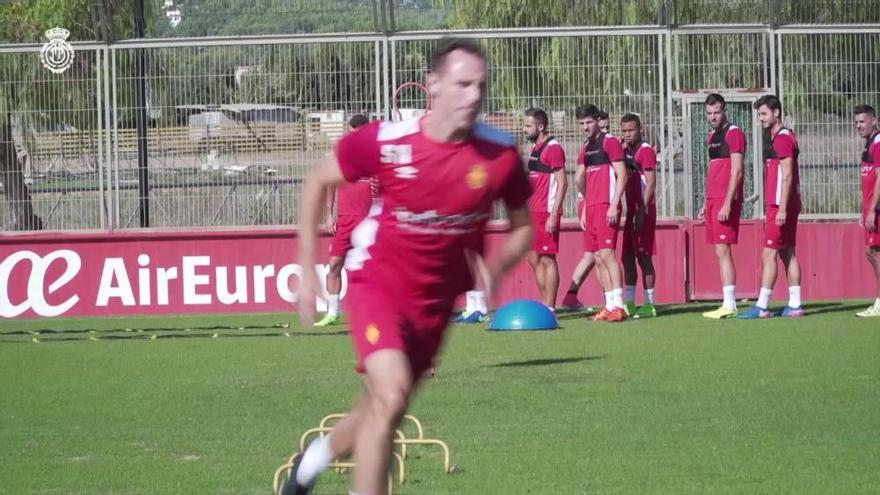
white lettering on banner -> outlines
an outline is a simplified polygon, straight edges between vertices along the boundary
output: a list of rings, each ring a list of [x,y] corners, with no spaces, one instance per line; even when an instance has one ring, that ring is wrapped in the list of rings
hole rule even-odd
[[[235,266],[235,293],[229,293],[228,276],[228,267],[216,267],[217,285],[217,298],[223,304],[228,305],[238,303],[247,303],[248,298],[247,283],[247,266]]]
[[[96,301],[96,306],[107,306],[109,302],[110,298],[120,298],[123,306],[135,306],[135,300],[123,258],[109,258],[105,260],[103,268]]]
[[[183,296],[185,305],[198,304],[211,304],[212,299],[210,294],[197,294],[196,287],[200,285],[208,285],[210,282],[210,276],[206,275],[197,275],[195,271],[196,267],[203,266],[207,266],[211,264],[210,256],[184,256],[182,259],[182,270],[183,274],[182,278],[184,291]]]
[[[298,302],[296,291],[303,274],[302,268],[299,264],[214,266],[211,256],[181,256],[178,266],[151,266],[151,257],[146,254],[138,254],[135,266],[130,256],[104,258],[97,289],[78,284],[75,293],[60,303],[48,303],[46,298],[71,282],[80,272],[83,263],[79,254],[71,250],[61,249],[42,256],[27,250],[17,251],[0,261],[0,318],[14,318],[32,309],[37,316],[51,317],[62,315],[79,303],[82,294],[94,294],[94,307],[101,308],[116,304],[126,307],[141,307],[177,305],[206,305],[215,304],[232,305],[254,303],[263,304],[267,302],[267,291],[274,290],[282,300],[291,303]],[[319,295],[315,302],[317,311],[326,311],[326,277],[329,271],[329,265],[319,264],[314,267],[321,284]],[[30,272],[26,289],[13,293],[12,278],[14,269],[17,281],[19,270],[27,270],[29,264]],[[64,272],[54,280],[47,279],[47,274],[55,261],[65,261]],[[345,298],[348,283],[347,272],[343,269],[340,297]]]
[[[46,301],[43,291],[47,284],[46,275],[49,268],[57,260],[62,259],[67,263],[64,273],[56,280],[48,284],[47,294],[52,294],[65,285],[79,273],[81,266],[81,260],[77,253],[66,249],[52,252],[42,257],[31,251],[19,251],[12,254],[0,263],[0,317],[11,318],[16,317],[31,308],[38,316],[53,317],[65,313],[79,301],[79,295],[74,295],[57,305],[53,305]],[[9,292],[11,287],[10,280],[12,271],[18,263],[25,260],[31,261],[31,271],[27,284],[27,296],[25,300],[17,304],[12,303]]]
[[[176,267],[166,268],[159,267],[157,270],[157,303],[160,305],[169,305],[168,284],[170,280],[176,280],[178,277],[178,272]]]

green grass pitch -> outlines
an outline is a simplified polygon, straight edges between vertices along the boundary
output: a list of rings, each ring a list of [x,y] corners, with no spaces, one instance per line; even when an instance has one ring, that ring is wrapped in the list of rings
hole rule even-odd
[[[706,321],[698,315],[707,305],[666,307],[658,319],[612,324],[592,323],[583,318],[563,318],[563,329],[553,332],[487,332],[484,326],[453,326],[437,377],[426,382],[411,409],[425,424],[427,435],[447,440],[460,473],[442,474],[439,450],[411,448],[406,483],[395,490],[399,494],[880,494],[880,321],[854,318],[863,303],[814,303],[807,318],[754,321]],[[270,494],[273,470],[294,450],[301,432],[316,425],[324,415],[347,410],[359,389],[349,338],[340,328],[304,332],[290,315],[238,315],[217,317],[79,319],[0,322],[0,494]],[[329,472],[321,480],[316,494],[346,494],[348,475]]]

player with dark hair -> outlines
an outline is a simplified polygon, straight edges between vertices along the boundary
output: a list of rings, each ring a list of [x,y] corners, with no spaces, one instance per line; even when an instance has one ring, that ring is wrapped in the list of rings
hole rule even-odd
[[[345,257],[352,246],[351,235],[356,226],[367,217],[373,200],[375,183],[369,178],[364,178],[353,184],[342,184],[338,187],[331,187],[327,192],[325,226],[333,235],[330,247],[330,256],[326,280],[327,296],[327,312],[321,320],[315,323],[315,327],[322,327],[339,323],[339,301],[341,289],[341,274]],[[370,122],[365,115],[357,114],[349,120],[349,129],[354,130]]]
[[[580,219],[584,234],[584,250],[596,253],[597,272],[606,297],[606,306],[594,317],[595,321],[624,321],[628,315],[624,309],[621,266],[615,254],[617,242],[622,202],[627,179],[627,174],[624,163],[624,152],[620,141],[612,135],[600,132],[598,125],[599,110],[593,105],[587,104],[576,108],[576,116],[586,136],[586,140],[578,158],[578,167],[575,180],[578,191],[585,196],[584,206]]]
[[[345,261],[350,283],[345,305],[360,372],[364,372],[364,389],[354,410],[339,422],[329,435],[314,441],[302,455],[298,455],[290,477],[283,486],[282,494],[309,494],[318,475],[335,459],[354,453],[353,494],[374,495],[385,493],[394,432],[408,407],[416,386],[438,353],[456,298],[474,285],[472,266],[489,294],[502,276],[522,259],[531,245],[532,231],[527,203],[531,188],[513,137],[476,121],[486,92],[487,63],[480,46],[470,40],[448,39],[441,42],[432,56],[427,81],[433,110],[424,116],[400,122],[373,122],[342,138],[334,155],[325,159],[305,182],[301,212],[299,265],[314,267],[317,226],[324,194],[328,186],[375,175],[379,184],[381,205],[353,232],[354,247]],[[506,207],[510,231],[495,257],[485,263],[473,263],[495,200],[502,200]],[[299,289],[300,315],[306,326],[311,323],[318,284],[316,272],[306,269]]]
[[[632,317],[645,318],[657,316],[654,304],[654,295],[656,276],[652,255],[656,254],[655,235],[657,216],[655,197],[657,156],[654,148],[643,140],[641,119],[636,114],[625,114],[621,120],[620,127],[625,147],[625,162],[629,177],[627,181],[626,198],[627,210],[622,251],[622,260],[624,268],[625,298],[627,310]],[[637,266],[641,268],[644,291],[644,304],[637,308],[635,304],[635,293],[638,276]]]
[[[708,243],[713,244],[718,261],[722,282],[723,304],[718,309],[703,313],[704,318],[718,319],[735,317],[737,313],[735,296],[736,272],[731,247],[737,243],[743,200],[743,166],[746,149],[746,139],[742,130],[728,121],[726,113],[726,102],[721,95],[713,93],[708,96],[705,101],[706,116],[712,129],[708,136],[707,146],[709,158],[705,203],[698,213],[698,220],[706,222],[706,239]]]
[[[534,273],[542,303],[554,311],[559,285],[559,275],[556,256],[559,251],[560,224],[563,211],[563,202],[567,187],[567,179],[565,171],[566,158],[563,146],[550,135],[548,116],[544,110],[533,108],[526,111],[524,122],[524,132],[528,140],[533,143],[528,164],[529,176],[533,193],[529,201],[529,208],[532,220],[534,235],[532,249],[526,257]]]
[[[777,276],[777,257],[782,261],[789,285],[789,302],[779,315],[786,317],[799,317],[805,315],[801,305],[800,280],[800,267],[796,252],[797,223],[801,208],[799,186],[798,141],[794,131],[784,126],[782,119],[782,104],[776,96],[766,94],[753,104],[763,128],[769,131],[771,140],[764,152],[765,163],[764,178],[764,193],[766,221],[762,255],[762,273],[761,286],[757,302],[750,311],[739,315],[740,319],[770,318],[769,302]]]
[[[854,111],[857,130],[860,136],[865,139],[865,144],[861,159],[862,205],[862,214],[860,222],[865,232],[866,256],[873,270],[877,288],[877,297],[871,307],[856,314],[860,317],[880,317],[880,176],[880,132],[877,128],[877,114],[875,109],[869,105],[863,104],[855,107]]]
[[[608,134],[610,131],[610,117],[608,113],[600,110],[598,116],[598,125],[600,132]]]

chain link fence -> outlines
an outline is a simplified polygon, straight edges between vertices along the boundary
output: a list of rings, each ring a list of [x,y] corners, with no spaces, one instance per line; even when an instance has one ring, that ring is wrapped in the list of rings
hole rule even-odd
[[[109,44],[76,44],[75,65],[61,76],[48,72],[39,63],[40,45],[0,45],[0,108],[4,117],[1,211],[5,230],[122,229],[140,227],[141,183],[137,121],[141,108],[147,111],[145,142],[151,227],[187,227],[282,225],[294,224],[301,180],[343,133],[349,116],[360,112],[374,118],[390,118],[395,105],[410,110],[424,109],[424,94],[412,89],[393,102],[394,90],[406,82],[422,82],[429,52],[445,31],[411,33],[135,40]],[[858,163],[861,146],[853,128],[851,110],[856,103],[880,104],[880,26],[765,27],[724,25],[708,27],[569,27],[467,31],[460,34],[480,40],[490,57],[490,85],[483,119],[518,136],[525,155],[521,129],[523,111],[531,105],[546,108],[554,135],[564,143],[572,170],[583,137],[573,115],[575,106],[590,102],[609,112],[614,132],[623,113],[639,113],[660,158],[657,198],[661,217],[692,216],[702,202],[707,127],[700,103],[708,90],[720,91],[735,103],[731,119],[745,129],[752,154],[746,158],[747,196],[761,195],[761,134],[749,104],[762,94],[779,93],[786,108],[787,122],[800,135],[802,192],[806,216],[826,218],[854,217],[859,210]],[[139,54],[144,56],[145,108],[138,102]],[[567,195],[565,216],[574,216],[574,194]],[[760,200],[744,215],[761,215]],[[400,0],[395,13],[417,6]]]

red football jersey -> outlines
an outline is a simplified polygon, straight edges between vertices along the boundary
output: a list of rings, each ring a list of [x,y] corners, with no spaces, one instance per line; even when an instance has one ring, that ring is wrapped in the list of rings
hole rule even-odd
[[[448,307],[449,299],[471,288],[473,282],[465,257],[465,248],[477,250],[495,201],[501,198],[510,209],[526,207],[530,192],[530,184],[512,136],[479,122],[468,140],[455,143],[435,142],[422,131],[423,117],[398,122],[377,122],[368,124],[345,136],[337,145],[336,155],[345,178],[351,182],[374,175],[381,191],[380,200],[369,215],[352,234],[353,248],[345,262],[353,281],[368,280],[379,283],[398,296],[428,306]]]
[[[582,148],[577,161],[579,166],[585,166],[587,175],[585,201],[588,206],[603,204],[610,204],[615,192],[617,179],[613,169],[612,162],[621,162],[625,161],[624,151],[620,141],[615,137],[609,134],[599,133],[593,139],[586,142]]]
[[[643,172],[655,170],[657,165],[657,157],[654,148],[649,144],[642,141],[633,146],[627,146],[625,150],[625,163],[627,167],[628,177],[626,188],[627,207],[633,211],[638,205],[646,187],[646,183]],[[651,203],[645,206],[651,206],[655,204],[656,200],[656,194],[652,199]]]
[[[373,181],[369,178],[364,178],[352,183],[343,183],[338,188],[337,216],[355,216],[364,217],[368,214],[373,201],[374,193]]]
[[[770,206],[779,206],[782,196],[782,171],[780,161],[786,158],[792,158],[792,186],[788,201],[790,206],[800,204],[799,185],[799,170],[798,159],[799,151],[796,136],[793,131],[787,128],[782,128],[772,139],[770,146],[765,155],[765,205]]]
[[[533,212],[551,212],[555,205],[556,194],[559,188],[554,172],[565,167],[566,158],[563,146],[555,139],[548,137],[544,142],[535,144],[531,150],[531,158],[528,165],[530,181],[533,191],[529,201],[529,210]],[[539,156],[535,156],[539,151]]]
[[[738,153],[745,155],[746,147],[746,141],[745,136],[741,129],[734,125],[728,123],[721,130],[714,130],[708,135],[709,170],[707,176],[707,199],[725,199],[731,175],[731,154]],[[740,181],[735,199],[743,199],[743,181]]]
[[[866,140],[865,148],[862,155],[861,164],[861,172],[863,211],[867,211],[870,205],[878,176],[878,169],[880,169],[880,132],[875,131],[873,135]]]

